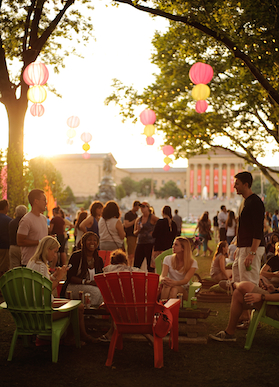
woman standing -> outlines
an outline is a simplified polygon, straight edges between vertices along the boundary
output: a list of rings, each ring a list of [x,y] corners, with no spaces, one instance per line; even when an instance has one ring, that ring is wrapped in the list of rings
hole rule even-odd
[[[172,219],[172,214],[170,206],[164,206],[162,209],[162,213],[163,219],[159,219],[156,224],[152,235],[155,239],[153,257],[154,259],[160,254],[164,251],[171,248],[174,240],[177,235],[177,227],[176,223]]]
[[[236,234],[236,222],[235,215],[233,211],[229,211],[228,216],[226,222],[226,237],[228,245],[230,245]]]
[[[100,250],[106,250],[111,251],[120,248],[124,249],[124,243],[125,233],[123,225],[120,220],[120,210],[118,204],[114,201],[108,201],[103,208],[103,212],[102,217],[99,222],[100,246]]]
[[[156,223],[157,223],[158,219],[155,215],[151,213],[150,205],[146,201],[140,204],[142,216],[137,219],[135,223],[134,231],[134,235],[138,237],[135,253],[134,266],[140,268],[145,257],[146,258],[148,271],[154,272],[154,268],[150,267],[151,261],[152,251],[154,244],[155,240],[152,235]]]
[[[99,232],[98,223],[102,215],[103,209],[103,204],[99,201],[94,201],[91,205],[89,210],[91,215],[80,224],[80,229],[84,234],[88,231],[92,231],[93,232],[99,236]]]
[[[203,238],[203,256],[207,256],[205,255],[208,249],[211,255],[213,251],[208,247],[208,240],[212,239],[211,238],[211,223],[208,216],[208,212],[204,212],[200,219],[199,220],[196,229],[200,230],[199,231],[199,237]],[[197,252],[196,256],[200,255],[199,254],[199,252]]]
[[[99,289],[94,280],[94,275],[102,272],[103,266],[103,260],[99,257],[98,253],[99,237],[94,232],[86,232],[81,239],[81,249],[74,252],[71,256],[69,262],[72,266],[67,273],[67,280],[63,288],[64,291],[72,291],[73,299],[79,299],[79,291],[83,291],[84,293],[90,293],[91,301],[91,305],[100,305],[103,300]]]
[[[165,257],[163,262],[163,266],[162,273],[160,278],[163,286],[161,293],[161,299],[177,298],[177,293],[183,293],[183,299],[188,300],[188,293],[189,283],[195,272],[198,267],[197,261],[192,258],[191,246],[189,240],[183,237],[177,237],[174,242],[173,247],[173,254]]]
[[[211,278],[217,282],[224,280],[230,279],[232,275],[232,270],[225,269],[225,263],[226,257],[228,253],[228,245],[227,241],[221,241],[217,246],[217,248],[212,260],[211,266],[210,273]]]

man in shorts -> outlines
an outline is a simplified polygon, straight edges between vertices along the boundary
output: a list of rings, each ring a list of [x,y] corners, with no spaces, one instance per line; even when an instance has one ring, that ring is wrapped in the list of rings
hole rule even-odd
[[[134,256],[136,245],[137,238],[134,234],[134,225],[137,218],[137,211],[138,211],[140,207],[140,203],[139,201],[135,201],[134,200],[132,209],[125,214],[124,219],[124,229],[126,233],[127,242],[128,258],[128,266],[129,266],[133,267],[134,261]]]
[[[21,265],[26,266],[30,258],[35,254],[37,247],[39,243],[42,238],[48,235],[47,218],[42,214],[45,210],[47,202],[46,197],[43,190],[38,189],[34,189],[28,193],[28,198],[29,202],[32,208],[30,212],[23,216],[19,223],[17,234],[17,245],[21,247]]]
[[[252,282],[245,281],[238,283],[231,283],[233,293],[232,294],[232,300],[230,310],[230,315],[228,324],[225,330],[221,331],[216,334],[211,334],[208,336],[217,341],[236,341],[236,338],[234,334],[238,324],[239,319],[243,311],[244,310],[256,308],[258,310],[260,309],[264,301],[279,301],[279,289],[275,289],[273,285],[265,283],[263,283],[262,288],[253,284]],[[266,315],[272,319],[279,320],[279,307],[276,305],[267,305]]]

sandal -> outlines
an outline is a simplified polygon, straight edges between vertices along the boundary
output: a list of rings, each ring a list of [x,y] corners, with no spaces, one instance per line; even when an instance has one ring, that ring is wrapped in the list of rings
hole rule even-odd
[[[100,343],[101,342],[108,343],[112,340],[108,339],[105,335],[103,335],[101,336],[97,339]]]

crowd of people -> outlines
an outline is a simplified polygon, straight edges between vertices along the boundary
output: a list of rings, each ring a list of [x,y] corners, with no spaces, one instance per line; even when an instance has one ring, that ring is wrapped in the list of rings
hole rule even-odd
[[[136,200],[122,221],[120,209],[116,201],[111,200],[104,204],[99,201],[93,201],[88,212],[82,209],[77,214],[75,222],[70,221],[59,206],[53,207],[53,216],[49,223],[43,214],[46,207],[46,197],[44,191],[35,188],[27,195],[32,210],[29,213],[23,204],[16,207],[14,220],[7,215],[9,207],[8,200],[0,200],[0,277],[8,270],[18,266],[26,266],[39,272],[51,280],[55,289],[61,280],[65,280],[61,293],[62,298],[70,292],[74,299],[79,299],[79,292],[90,293],[91,305],[100,305],[103,301],[101,293],[94,280],[94,274],[112,271],[140,271],[145,258],[148,272],[154,272],[156,258],[163,252],[172,248],[172,252],[163,258],[160,280],[160,298],[164,300],[182,295],[183,299],[187,299],[189,284],[198,267],[198,262],[193,257],[190,240],[181,236],[182,220],[176,209],[173,217],[171,207],[166,204],[162,209],[161,218],[157,217],[149,203]],[[211,337],[219,341],[235,341],[234,333],[237,326],[249,322],[249,307],[260,307],[264,299],[279,301],[279,294],[275,288],[279,285],[279,250],[278,211],[271,217],[265,210],[262,200],[252,192],[252,175],[244,170],[235,176],[235,187],[237,194],[244,198],[238,216],[223,205],[213,219],[213,231],[208,212],[204,212],[198,221],[196,229],[202,242],[204,257],[213,254],[210,271],[211,278],[232,295],[230,319],[227,328]],[[69,260],[66,253],[67,231],[74,228],[75,241],[74,248]],[[112,252],[110,265],[104,267],[104,262],[99,253],[100,249]],[[82,312],[80,311],[81,334],[85,341],[91,340],[85,329]],[[217,245],[214,255],[208,243],[213,237]],[[110,332],[100,340],[109,341]],[[266,256],[266,263],[262,266],[262,257]],[[272,317],[278,315],[272,311]],[[231,262],[231,268],[226,267]],[[196,257],[200,254],[199,248]]]

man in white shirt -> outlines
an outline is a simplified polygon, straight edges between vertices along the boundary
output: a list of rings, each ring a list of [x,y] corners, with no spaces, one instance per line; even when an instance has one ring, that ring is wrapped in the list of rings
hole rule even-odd
[[[226,241],[226,222],[228,214],[227,213],[226,207],[227,206],[223,205],[221,206],[221,210],[218,215],[219,234],[219,237],[220,241]]]
[[[36,252],[37,246],[42,238],[48,235],[47,218],[42,214],[45,210],[47,202],[46,197],[43,190],[38,189],[33,189],[28,195],[28,199],[32,209],[30,212],[23,216],[23,217],[20,221],[17,233],[17,245],[21,247],[21,265],[26,266],[29,260]]]

